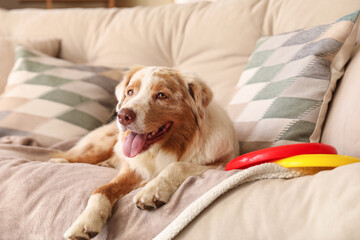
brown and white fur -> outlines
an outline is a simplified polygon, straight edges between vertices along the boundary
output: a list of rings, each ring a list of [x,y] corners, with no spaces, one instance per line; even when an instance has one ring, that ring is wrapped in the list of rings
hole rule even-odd
[[[168,202],[172,195],[187,177],[199,175],[210,169],[223,166],[238,153],[238,146],[232,125],[227,115],[212,99],[212,92],[203,82],[193,75],[180,72],[170,68],[162,67],[143,67],[139,66],[128,71],[123,80],[116,89],[116,95],[119,102],[117,106],[118,117],[116,121],[95,130],[79,141],[77,145],[59,158],[50,160],[54,162],[79,162],[112,166],[119,168],[119,174],[109,183],[96,189],[92,194],[85,209],[63,236],[68,239],[75,240],[90,239],[98,234],[110,216],[112,208],[119,199],[136,188],[143,187],[135,196],[133,200],[138,208],[148,210],[155,209]]]

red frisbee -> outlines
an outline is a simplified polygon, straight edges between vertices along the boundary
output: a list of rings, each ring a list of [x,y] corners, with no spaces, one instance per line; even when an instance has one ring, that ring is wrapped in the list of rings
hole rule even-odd
[[[338,154],[335,148],[329,145],[320,143],[302,143],[300,144],[296,144],[286,145],[268,148],[252,152],[239,156],[232,160],[227,164],[225,168],[226,170],[239,169],[244,169],[256,165],[263,163],[275,161],[281,159],[304,154]]]

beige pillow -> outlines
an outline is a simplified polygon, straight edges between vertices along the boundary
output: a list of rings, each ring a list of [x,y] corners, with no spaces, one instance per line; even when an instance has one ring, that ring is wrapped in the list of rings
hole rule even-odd
[[[50,56],[57,56],[59,52],[60,48],[60,39],[52,39],[30,38],[24,38],[5,36],[0,36],[0,54],[1,58],[0,69],[0,93],[3,92],[7,82],[7,79],[10,73],[15,61],[15,48],[16,44],[21,44],[25,46],[36,50],[44,53]]]
[[[360,148],[355,146],[360,146],[360,126],[359,122],[360,116],[360,107],[359,109],[360,96],[359,92],[360,86],[360,46],[359,44],[350,62],[347,67],[344,75],[340,82],[334,95],[333,101],[325,123],[321,142],[335,146],[340,154],[360,157]]]
[[[323,123],[326,117],[327,109],[338,79],[342,76],[344,66],[350,57],[355,44],[355,40],[359,25],[359,10],[341,18],[333,23],[259,39],[257,46],[239,80],[236,93],[230,103],[228,111],[234,123],[240,145],[241,154],[261,149],[275,146],[305,142],[319,142]]]

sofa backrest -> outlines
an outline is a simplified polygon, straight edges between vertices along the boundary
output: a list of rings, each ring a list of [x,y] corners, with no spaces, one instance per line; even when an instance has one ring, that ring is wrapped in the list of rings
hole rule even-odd
[[[74,62],[102,65],[113,67],[128,67],[136,64],[153,65],[164,65],[195,73],[208,82],[215,92],[215,98],[220,102],[226,104],[230,100],[234,87],[254,48],[256,41],[260,36],[271,35],[279,33],[330,22],[353,11],[360,2],[356,0],[241,0],[224,0],[212,3],[206,2],[191,4],[173,4],[156,7],[140,7],[129,9],[67,9],[41,10],[31,9],[6,11],[0,10],[0,35],[10,35],[32,37],[60,38],[62,42],[61,57]]]
[[[249,58],[255,47],[256,41],[262,36],[268,36],[276,34],[314,26],[331,22],[360,8],[360,0],[222,0],[215,2],[204,2],[188,4],[173,4],[156,7],[139,7],[128,9],[63,9],[45,10],[35,9],[13,10],[9,11],[0,9],[0,35],[7,35],[20,37],[55,38],[60,38],[62,42],[60,57],[78,63],[83,63],[113,67],[127,67],[140,64],[145,65],[163,65],[177,68],[181,70],[195,73],[208,83],[214,91],[215,99],[223,105],[228,104],[235,90],[235,86]]]

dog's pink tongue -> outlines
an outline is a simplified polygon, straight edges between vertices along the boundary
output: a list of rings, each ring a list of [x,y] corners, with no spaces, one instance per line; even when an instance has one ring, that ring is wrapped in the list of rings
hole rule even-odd
[[[139,134],[132,132],[125,138],[123,145],[123,152],[126,157],[134,158],[132,157],[134,157],[141,152],[145,143],[147,135],[145,134]]]

